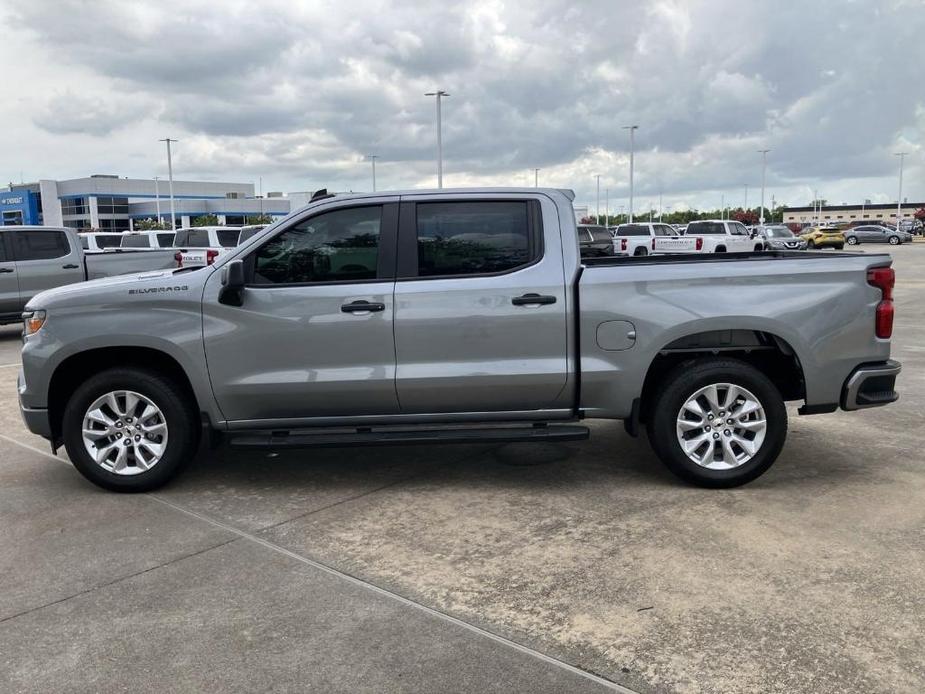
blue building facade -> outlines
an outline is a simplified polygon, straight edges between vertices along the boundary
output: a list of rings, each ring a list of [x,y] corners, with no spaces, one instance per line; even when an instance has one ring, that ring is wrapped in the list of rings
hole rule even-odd
[[[0,226],[21,225],[39,225],[43,223],[41,199],[40,193],[25,187],[19,188],[14,186],[9,190],[0,192]]]

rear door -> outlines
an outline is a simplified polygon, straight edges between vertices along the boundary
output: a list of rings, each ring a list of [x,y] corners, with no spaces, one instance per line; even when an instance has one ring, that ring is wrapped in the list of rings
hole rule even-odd
[[[253,422],[275,420],[282,426],[313,418],[397,414],[393,325],[394,250],[398,213],[398,197],[381,197],[362,204],[328,205],[297,217],[244,256],[246,283],[241,307],[218,303],[222,271],[211,274],[203,298],[203,331],[209,374],[216,399],[227,420]]]
[[[85,279],[81,251],[71,245],[71,238],[65,231],[56,229],[23,229],[12,233],[13,249],[16,261],[16,269],[19,280],[19,303],[22,308],[35,295],[47,289],[83,281]]]
[[[0,229],[0,315],[13,314],[17,313],[20,309],[18,277],[16,270],[16,264],[13,258],[12,252],[8,245],[10,243],[9,234]]]
[[[424,195],[402,197],[399,243],[398,275],[395,288],[395,340],[397,363],[396,385],[402,413],[444,413],[540,410],[571,406],[567,387],[567,334],[565,280],[556,206],[550,201],[526,196],[476,198],[467,196],[436,201]]]

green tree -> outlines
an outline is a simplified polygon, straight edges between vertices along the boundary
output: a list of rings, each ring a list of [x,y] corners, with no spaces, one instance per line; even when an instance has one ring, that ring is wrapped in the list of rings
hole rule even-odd
[[[191,227],[216,226],[219,224],[218,217],[212,213],[198,216],[191,220]]]
[[[163,223],[151,218],[146,218],[134,222],[133,226],[135,230],[142,231],[160,230],[169,229],[169,224]]]
[[[263,213],[265,214],[250,215],[246,216],[245,219],[246,224],[253,225],[257,225],[262,224],[267,225],[272,223],[273,219],[271,215]]]

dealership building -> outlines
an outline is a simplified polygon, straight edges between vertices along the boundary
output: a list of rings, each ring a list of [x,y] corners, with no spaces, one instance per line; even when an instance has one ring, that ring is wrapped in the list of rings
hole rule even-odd
[[[853,221],[888,222],[895,225],[897,216],[897,204],[892,202],[887,204],[837,205],[824,205],[817,211],[813,206],[799,207],[788,207],[783,210],[783,223],[811,223],[817,219],[823,222],[837,222],[848,223]],[[904,201],[901,208],[902,220],[913,220],[916,211],[925,207],[925,202],[912,202]]]
[[[168,181],[120,178],[114,175],[93,175],[86,178],[63,180],[41,180],[35,183],[11,184],[8,189],[0,191],[0,224],[7,225],[33,224],[51,226],[63,226],[81,230],[125,231],[133,228],[135,220],[159,218],[169,224],[171,211]],[[220,224],[241,225],[260,214],[278,218],[290,212],[290,201],[279,193],[271,193],[267,198],[255,197],[253,183],[206,182],[173,180],[174,208],[178,227],[189,227],[192,220],[201,215],[216,215]]]

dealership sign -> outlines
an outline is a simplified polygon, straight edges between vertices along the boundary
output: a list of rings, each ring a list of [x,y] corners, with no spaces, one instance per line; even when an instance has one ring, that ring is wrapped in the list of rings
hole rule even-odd
[[[22,195],[17,197],[10,197],[0,198],[0,204],[11,205],[22,204],[23,200]]]

